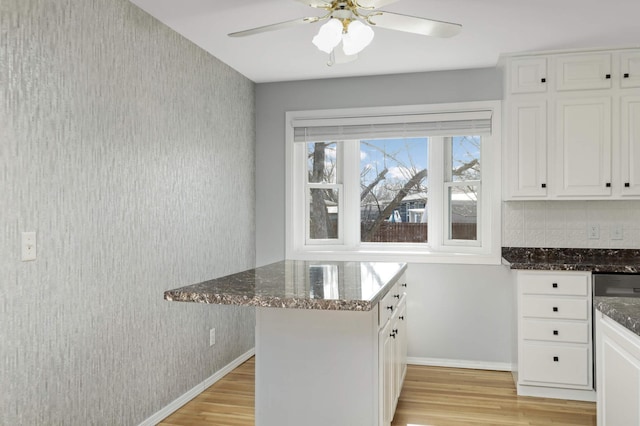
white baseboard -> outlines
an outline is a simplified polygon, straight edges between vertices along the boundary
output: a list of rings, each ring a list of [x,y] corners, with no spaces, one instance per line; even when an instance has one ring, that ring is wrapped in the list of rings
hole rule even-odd
[[[255,354],[255,348],[252,348],[212,375],[191,389],[151,416],[138,425],[141,426],[154,426],[204,391],[206,389],[221,379],[237,367],[250,358]]]
[[[449,359],[415,357],[414,357],[407,357],[407,363],[413,365],[433,366],[472,369],[503,371],[512,371],[512,364],[508,363],[489,362]]]

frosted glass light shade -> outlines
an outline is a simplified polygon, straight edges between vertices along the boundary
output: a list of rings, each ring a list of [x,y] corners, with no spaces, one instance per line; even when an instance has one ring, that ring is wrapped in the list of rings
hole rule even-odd
[[[359,21],[354,21],[349,24],[347,33],[342,35],[343,47],[344,53],[347,55],[355,55],[361,51],[370,44],[374,37],[374,31],[368,26]]]
[[[320,27],[318,34],[312,40],[313,44],[320,50],[324,52],[329,53],[339,44],[342,39],[343,24],[337,19],[333,18]]]

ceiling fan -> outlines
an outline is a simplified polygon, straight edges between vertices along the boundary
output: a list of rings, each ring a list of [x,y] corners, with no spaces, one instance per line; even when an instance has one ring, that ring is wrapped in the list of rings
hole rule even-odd
[[[378,10],[380,8],[398,1],[399,0],[294,0],[314,8],[326,11],[324,15],[307,17],[268,25],[228,34],[231,37],[241,37],[293,27],[303,24],[310,24],[327,20],[313,39],[314,45],[331,56],[328,65],[353,61],[357,58],[357,54],[370,44],[374,36],[373,27],[377,27],[429,36],[442,37],[452,37],[461,31],[462,26],[458,24]],[[342,44],[342,49],[335,48]]]

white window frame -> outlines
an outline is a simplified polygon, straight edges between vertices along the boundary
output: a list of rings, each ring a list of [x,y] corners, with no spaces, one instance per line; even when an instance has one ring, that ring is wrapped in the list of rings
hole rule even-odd
[[[285,151],[286,161],[285,179],[286,201],[286,257],[292,259],[315,260],[360,260],[399,261],[424,263],[501,264],[501,101],[481,101],[460,103],[444,104],[303,111],[291,111],[286,113],[286,147]],[[340,193],[341,205],[339,223],[339,240],[308,242],[308,215],[306,143],[293,143],[293,121],[307,119],[339,120],[345,117],[418,114],[441,114],[480,111],[492,112],[491,125],[491,136],[482,136],[481,151],[481,181],[478,194],[478,241],[447,240],[446,220],[448,205],[445,178],[444,143],[429,143],[429,199],[442,200],[439,206],[434,203],[428,203],[428,215],[430,223],[443,225],[429,227],[429,243],[360,243],[360,216],[343,213],[360,209],[359,186],[342,185]],[[359,159],[359,145],[355,143],[343,144],[343,159],[346,164],[354,156]],[[345,166],[343,170],[342,183],[352,180],[359,182],[359,168]],[[429,138],[435,140],[438,136]]]

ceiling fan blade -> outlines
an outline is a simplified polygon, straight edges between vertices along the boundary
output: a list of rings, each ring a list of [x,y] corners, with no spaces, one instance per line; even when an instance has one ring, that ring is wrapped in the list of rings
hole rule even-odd
[[[332,4],[332,1],[328,0],[295,0],[297,1],[311,7],[324,9],[331,8]]]
[[[400,0],[357,0],[357,5],[359,8],[368,9],[378,9],[385,6],[390,4],[395,3]]]
[[[405,15],[394,13],[381,11],[373,13],[368,17],[367,21],[371,24],[378,27],[429,36],[442,37],[451,37],[456,35],[462,30],[462,25],[458,24]]]
[[[242,37],[272,31],[294,27],[303,24],[318,22],[321,19],[317,17],[305,17],[279,23],[263,26],[241,31],[235,32],[228,34],[228,36],[233,37]]]

